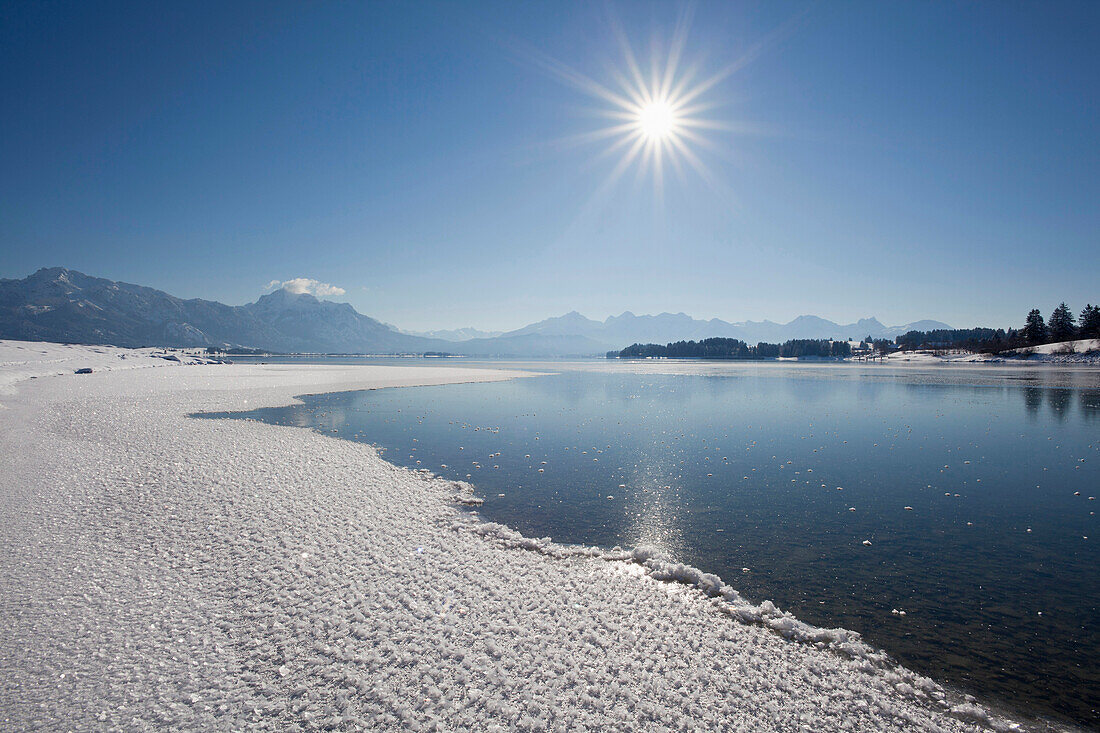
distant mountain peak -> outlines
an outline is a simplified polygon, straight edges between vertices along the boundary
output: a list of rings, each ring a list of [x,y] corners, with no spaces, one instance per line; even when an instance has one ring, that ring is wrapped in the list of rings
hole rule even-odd
[[[62,267],[52,267],[50,268],[42,268],[37,271],[27,278],[28,281],[41,284],[50,283],[56,283],[73,287],[80,287],[73,280],[74,272]],[[74,273],[79,277],[86,278],[80,273]]]
[[[315,303],[320,301],[316,297],[308,293],[296,293],[284,288],[278,288],[270,293],[260,296],[254,304],[258,305],[262,303],[281,304],[304,303]]]
[[[60,276],[71,272],[67,268],[61,267],[42,267],[30,276],[31,279],[55,279]]]

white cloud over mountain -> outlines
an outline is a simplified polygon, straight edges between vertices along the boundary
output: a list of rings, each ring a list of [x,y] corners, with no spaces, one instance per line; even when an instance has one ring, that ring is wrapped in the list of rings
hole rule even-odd
[[[307,293],[319,297],[340,296],[346,293],[346,289],[327,283],[323,283],[315,279],[300,277],[285,281],[273,280],[269,282],[265,289],[281,288],[295,294],[302,294]]]

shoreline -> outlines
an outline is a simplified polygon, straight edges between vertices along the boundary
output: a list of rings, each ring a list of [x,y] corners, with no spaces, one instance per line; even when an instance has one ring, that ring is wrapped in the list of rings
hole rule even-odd
[[[596,559],[597,552],[524,537],[455,508],[457,484],[386,463],[371,447],[284,426],[188,419],[190,413],[282,405],[310,393],[510,378],[532,374],[449,368],[203,365],[20,381],[0,402],[9,408],[0,440],[14,460],[0,471],[11,492],[0,501],[4,610],[12,633],[0,642],[1,718],[21,726],[69,720],[86,726],[277,727],[357,722],[368,727],[538,725],[747,726],[888,729],[937,725],[948,730],[1012,730],[1008,722],[904,669],[860,654],[844,657],[820,643],[793,643],[758,624],[733,623],[738,595],[712,577],[644,554]],[[797,620],[765,610],[754,620],[802,633]]]

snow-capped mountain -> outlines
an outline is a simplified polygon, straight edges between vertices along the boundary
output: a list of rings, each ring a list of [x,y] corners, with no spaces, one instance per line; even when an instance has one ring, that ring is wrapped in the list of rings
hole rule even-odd
[[[185,300],[151,288],[93,277],[65,268],[44,268],[22,280],[0,279],[0,338],[107,344],[123,346],[242,346],[288,352],[387,353],[437,350],[447,343],[401,334],[371,318],[357,313],[350,305],[319,300],[310,294],[294,294],[282,288],[247,305],[237,307],[200,299]]]

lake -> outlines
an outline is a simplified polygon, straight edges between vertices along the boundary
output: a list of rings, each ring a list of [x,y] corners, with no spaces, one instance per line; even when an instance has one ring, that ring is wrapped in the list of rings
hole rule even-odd
[[[304,427],[376,445],[388,461],[473,483],[485,501],[480,514],[531,535],[587,545],[656,545],[676,559],[717,574],[752,601],[770,600],[811,624],[851,628],[910,668],[1021,713],[1100,726],[1100,536],[1095,517],[1100,491],[1100,371],[1044,368],[936,367],[710,363],[533,363],[527,367],[557,373],[502,382],[310,395],[303,404],[230,415]]]

